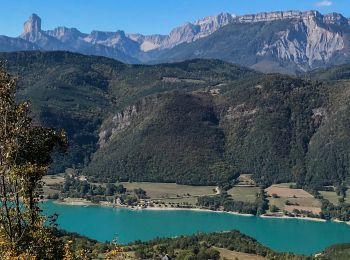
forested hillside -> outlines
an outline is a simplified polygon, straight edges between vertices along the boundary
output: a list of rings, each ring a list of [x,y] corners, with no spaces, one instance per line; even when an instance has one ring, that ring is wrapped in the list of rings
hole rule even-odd
[[[278,259],[303,260],[312,259],[309,257],[287,253],[278,253],[262,245],[254,239],[251,238],[237,231],[231,231],[229,232],[221,232],[205,234],[201,233],[189,236],[182,236],[174,238],[161,238],[145,242],[137,242],[130,246],[133,249],[135,249],[135,256],[140,259],[161,259],[164,255],[168,255],[172,259],[192,259],[196,260],[209,259],[221,259],[219,251],[216,249],[227,249],[231,251],[249,253],[251,258],[260,256],[269,259]]]
[[[56,129],[65,129],[70,143],[69,153],[54,164],[54,172],[63,171],[65,167],[84,167],[89,161],[90,156],[98,147],[98,135],[101,124],[110,115],[116,111],[122,111],[125,107],[132,105],[140,99],[152,94],[166,92],[175,90],[184,91],[204,90],[223,82],[231,82],[246,75],[255,75],[256,73],[250,70],[219,61],[202,61],[198,60],[176,64],[153,66],[126,65],[112,59],[61,52],[20,52],[16,53],[4,53],[0,55],[0,60],[6,60],[9,72],[19,77],[19,98],[32,100],[33,114],[36,120]]]
[[[348,102],[350,83],[348,66],[338,67],[313,72],[300,78],[280,75],[264,75],[242,67],[215,60],[195,60],[178,63],[151,66],[137,65],[126,65],[110,59],[62,52],[21,52],[0,54],[0,59],[6,60],[9,71],[19,77],[19,93],[21,99],[30,99],[34,105],[33,114],[36,120],[55,128],[63,128],[67,131],[70,142],[70,149],[67,157],[57,159],[53,171],[62,171],[67,167],[74,167],[97,180],[164,181],[199,185],[208,184],[226,184],[241,173],[252,173],[257,182],[268,184],[276,182],[294,181],[314,187],[339,183],[349,177],[350,131]]]

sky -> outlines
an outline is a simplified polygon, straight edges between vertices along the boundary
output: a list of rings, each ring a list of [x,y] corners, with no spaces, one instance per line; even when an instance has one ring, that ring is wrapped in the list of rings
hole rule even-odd
[[[130,33],[155,34],[168,34],[173,28],[188,22],[194,21],[203,17],[217,14],[221,12],[227,12],[239,15],[263,12],[286,10],[317,10],[322,13],[337,12],[342,13],[345,17],[350,17],[350,0],[0,0],[0,8],[1,12],[0,21],[0,35],[17,36],[21,33],[23,24],[32,13],[38,14],[42,19],[42,26],[43,30],[52,29],[59,26],[74,27],[85,33],[95,30],[110,31],[123,30]]]

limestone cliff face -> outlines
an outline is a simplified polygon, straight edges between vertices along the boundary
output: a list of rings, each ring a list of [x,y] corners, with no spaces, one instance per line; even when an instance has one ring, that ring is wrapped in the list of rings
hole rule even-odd
[[[232,22],[237,23],[245,23],[264,22],[268,22],[280,20],[286,20],[290,19],[297,20],[316,20],[321,21],[327,24],[346,25],[346,26],[350,25],[350,20],[338,13],[331,13],[323,15],[317,11],[308,11],[304,12],[296,11],[282,11],[278,12],[264,12],[256,14],[237,16],[233,18]]]
[[[157,49],[161,48],[164,42],[167,38],[167,36],[165,35],[158,35],[160,34],[155,35],[151,35],[133,34],[127,34],[127,38],[128,37],[132,40],[138,43],[141,51],[146,52]]]
[[[264,72],[299,73],[321,67],[350,62],[350,27],[348,19],[337,13],[323,15],[316,11],[301,12],[295,11],[288,12],[275,12],[233,17],[225,27],[206,37],[201,38],[201,41],[196,41],[173,48],[160,55],[158,62],[180,61],[191,58],[203,58],[222,59],[230,62],[242,64]]]
[[[273,57],[283,62],[293,62],[301,71],[306,71],[315,67],[320,64],[325,64],[335,56],[339,52],[343,51],[346,45],[344,35],[344,30],[350,32],[350,24],[349,20],[340,14],[334,13],[323,15],[316,11],[301,12],[295,11],[290,11],[286,12],[279,12],[263,13],[252,15],[239,16],[233,19],[233,23],[246,23],[271,22],[281,20],[289,20],[293,24],[292,29],[287,29],[284,31],[277,32],[278,39],[273,41],[269,41],[264,40],[263,47],[258,50],[256,54],[261,57],[268,56]],[[343,30],[332,30],[329,25],[341,26]]]
[[[271,55],[282,61],[289,61],[293,62],[305,71],[315,66],[318,62],[327,63],[338,51],[342,51],[345,47],[344,38],[338,33],[334,33],[317,26],[311,27],[310,24],[306,24],[301,22],[297,22],[293,31],[289,30],[280,32],[279,39],[274,42],[266,43],[265,41],[263,48],[257,52],[257,56],[266,56]]]
[[[164,42],[159,48],[162,49],[171,48],[182,43],[195,41],[199,39],[207,36],[213,33],[224,26],[232,22],[233,22],[235,16],[228,13],[220,13],[219,15],[206,17],[197,21],[193,23],[187,23],[184,25],[179,27],[172,30],[167,38]]]
[[[153,96],[149,96],[144,98],[135,104],[127,107],[123,110],[113,115],[104,122],[101,127],[99,134],[99,146],[102,147],[107,146],[110,141],[116,136],[122,132],[128,129],[132,124],[141,114],[153,111],[157,106],[159,98],[158,94]]]
[[[307,19],[318,18],[322,19],[323,17],[319,12],[315,11],[299,12],[301,11],[281,11],[279,12],[264,12],[256,14],[237,16],[234,20],[235,23],[243,23],[264,22],[269,22],[278,20],[295,19]]]
[[[65,49],[63,45],[60,41],[55,38],[51,36],[41,29],[41,19],[38,15],[34,14],[32,14],[29,18],[24,24],[23,29],[23,31],[19,38],[23,38],[22,39],[34,44],[45,50],[60,50]]]
[[[320,64],[325,65],[338,53],[345,51],[346,42],[343,32],[329,29],[324,24],[340,24],[346,27],[350,27],[347,23],[347,19],[337,14],[332,14],[324,16],[316,12],[296,13],[278,13],[271,15],[263,15],[255,17],[250,17],[250,22],[265,21],[272,21],[288,17],[291,19],[292,29],[278,32],[278,39],[270,42],[264,42],[264,46],[257,52],[257,56],[270,56],[274,57],[278,60],[295,63],[303,72],[318,66]],[[244,22],[249,22],[248,18],[244,18]],[[346,52],[343,55],[347,56]]]
[[[46,31],[46,32],[48,35],[53,37],[60,41],[65,43],[79,40],[87,36],[87,35],[82,33],[78,30],[76,28],[58,27],[53,30]]]
[[[211,34],[222,27],[232,22],[233,22],[235,16],[228,13],[221,13],[214,16],[209,16],[194,22],[188,22],[181,26],[175,28],[167,35],[151,35],[147,36],[139,34],[128,34],[129,38],[136,41],[140,44],[140,50],[146,52],[154,50],[158,50],[167,49],[171,48],[182,43],[188,43],[199,39],[207,36]]]
[[[38,15],[34,14],[29,17],[29,19],[24,23],[23,32],[20,38],[22,38],[31,42],[34,42],[38,40],[41,35],[42,31],[41,30],[41,19]]]

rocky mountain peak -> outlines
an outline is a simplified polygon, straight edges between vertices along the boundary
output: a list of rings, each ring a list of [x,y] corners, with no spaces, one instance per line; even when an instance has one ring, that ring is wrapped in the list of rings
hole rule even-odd
[[[196,36],[194,40],[210,35],[210,34],[224,26],[234,21],[235,15],[228,13],[220,13],[219,15],[206,17],[202,19],[195,22],[194,21],[194,25],[196,25],[200,27],[200,31]]]
[[[209,16],[199,20],[195,21],[194,24],[202,26],[204,25],[213,24],[223,25],[228,23],[232,21],[235,16],[229,13],[224,12],[214,16]]]
[[[32,14],[29,18],[24,24],[23,33],[23,35],[28,34],[36,34],[41,31],[41,18],[36,14]]]

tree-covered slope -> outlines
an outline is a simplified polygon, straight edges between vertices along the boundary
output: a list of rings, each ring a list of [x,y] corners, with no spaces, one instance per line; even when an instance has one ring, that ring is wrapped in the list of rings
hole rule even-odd
[[[279,75],[264,75],[242,67],[215,60],[194,60],[178,63],[149,66],[139,65],[126,65],[110,59],[62,52],[22,52],[1,54],[0,59],[8,61],[7,66],[12,74],[18,75],[20,99],[31,99],[36,120],[56,129],[65,128],[70,142],[70,149],[67,156],[56,161],[54,171],[62,171],[66,167],[82,168],[83,173],[101,180],[162,181],[201,185],[226,183],[239,173],[252,173],[257,182],[270,184],[274,182],[293,181],[315,187],[327,184],[338,184],[350,176],[349,169],[350,140],[348,103],[350,88],[347,66],[314,72],[302,78]]]
[[[133,110],[128,122],[127,113],[116,115],[112,120],[112,125],[107,126],[103,136],[114,135],[98,151],[85,171],[89,175],[101,175],[110,179],[132,180],[162,182],[176,182],[186,184],[210,184],[214,185],[221,182],[227,182],[234,177],[235,172],[232,166],[224,157],[225,147],[224,132],[219,126],[219,119],[216,114],[212,95],[201,93],[194,94],[175,92],[175,93],[159,95],[143,101],[143,104],[129,110]],[[131,124],[123,129],[122,124]]]
[[[338,245],[333,245],[327,248],[321,253],[318,255],[318,259],[325,260],[346,260],[350,258],[350,244],[336,244]]]
[[[312,137],[307,158],[308,164],[306,182],[317,186],[319,183],[328,184],[338,183],[342,180],[346,180],[350,184],[350,152],[349,148],[350,144],[350,106],[349,102],[350,96],[350,85],[349,66],[343,66],[332,68],[325,72],[317,78],[323,78],[327,79],[327,105],[322,109],[314,111],[324,119],[318,130]]]
[[[70,143],[70,148],[67,156],[58,160],[54,165],[54,171],[62,171],[66,167],[83,167],[89,162],[91,154],[98,149],[98,135],[102,122],[116,111],[120,111],[149,95],[177,90],[181,92],[209,89],[219,84],[225,84],[247,76],[254,76],[259,74],[249,69],[219,61],[194,60],[176,64],[169,64],[153,66],[133,65],[126,65],[114,60],[106,58],[76,54],[65,52],[18,52],[16,53],[0,53],[0,60],[6,60],[9,72],[19,77],[19,87],[18,98],[23,99],[28,99],[32,102],[33,114],[36,120],[56,129],[64,128],[67,133]]]
[[[249,78],[226,85],[212,92],[173,93],[143,100],[141,105],[137,104],[105,121],[100,133],[100,141],[102,148],[97,151],[85,172],[91,175],[125,178],[141,181],[174,181],[179,183],[202,184],[211,184],[226,183],[239,173],[252,173],[257,180],[266,184],[285,181],[297,181],[304,184],[307,169],[310,140],[322,123],[322,117],[315,114],[317,110],[326,105],[325,88],[321,83],[277,75],[269,75],[256,78]],[[115,162],[112,158],[119,158]]]
[[[226,153],[231,162],[242,172],[254,174],[255,178],[268,184],[272,182],[297,181],[302,183],[304,179],[306,159],[310,145],[310,140],[320,125],[322,120],[313,111],[325,105],[325,98],[323,97],[324,87],[320,83],[276,75],[270,75],[258,80],[242,84],[241,86],[230,91],[226,94],[229,98],[227,111],[221,123],[226,136]]]
[[[172,259],[192,259],[196,260],[209,259],[221,259],[219,252],[215,249],[222,248],[232,251],[247,253],[251,254],[252,257],[260,257],[268,259],[288,259],[301,260],[312,259],[307,257],[290,253],[278,253],[262,245],[255,240],[237,231],[231,231],[227,232],[219,232],[207,234],[203,233],[187,236],[181,236],[174,238],[162,238],[156,239],[146,242],[135,242],[134,244],[130,244],[130,248],[135,250],[135,257],[141,259],[161,259],[165,255]]]
[[[57,230],[56,233],[60,240],[64,242],[70,241],[71,249],[77,256],[79,252],[83,251],[88,258],[95,259],[108,256],[118,257],[122,259],[150,259],[161,260],[167,257],[173,259],[188,259],[199,260],[210,259],[214,260],[224,258],[220,251],[231,252],[235,255],[242,253],[244,259],[252,258],[261,259],[308,260],[314,258],[301,255],[297,255],[292,253],[287,253],[277,252],[261,244],[253,238],[243,234],[236,230],[224,232],[206,233],[200,233],[192,235],[173,237],[175,238],[158,238],[148,241],[135,241],[126,245],[113,245],[113,243],[106,242],[102,243],[75,233],[71,233],[63,230]],[[334,246],[334,252],[338,252],[337,246]]]

